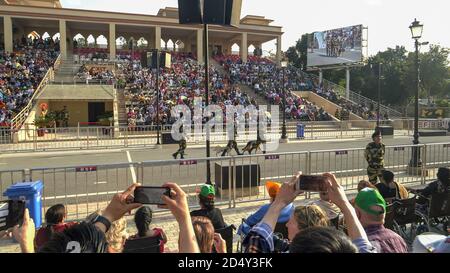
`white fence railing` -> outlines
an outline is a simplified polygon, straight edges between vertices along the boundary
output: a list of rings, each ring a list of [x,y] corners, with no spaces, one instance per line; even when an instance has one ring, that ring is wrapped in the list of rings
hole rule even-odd
[[[27,126],[17,130],[9,128],[0,128],[0,152],[4,153],[58,150],[101,149],[136,147],[154,146],[157,142],[157,125],[123,126],[90,126],[84,127],[80,125],[68,128],[56,127],[37,130],[33,127]],[[376,121],[360,121],[302,122],[287,122],[286,126],[288,139],[295,140],[347,139],[370,138],[376,126]],[[381,125],[393,125],[395,136],[412,136],[414,129],[414,120],[395,120],[393,121],[382,121]],[[449,120],[420,120],[418,129],[427,129],[443,130],[448,130]],[[212,130],[210,136],[210,142],[215,146],[224,146],[227,142],[226,126],[223,124],[223,129],[218,131]],[[238,143],[243,143],[257,139],[256,125],[239,132],[237,139]],[[193,127],[187,138],[188,144],[204,144],[206,140],[205,128],[204,127],[197,133]],[[268,141],[281,138],[282,124],[279,124],[278,131],[269,127],[264,135]],[[160,139],[162,144],[166,144],[161,135],[171,134],[171,125],[162,125]],[[303,129],[298,128],[299,124],[303,125]]]
[[[43,194],[43,209],[61,202],[67,206],[69,219],[80,219],[100,208],[104,207],[114,194],[125,189],[131,182],[139,182],[147,186],[159,186],[168,181],[177,183],[186,191],[191,208],[197,206],[196,189],[206,181],[207,163],[211,165],[211,182],[216,186],[217,194],[216,204],[234,207],[239,203],[269,200],[265,187],[267,181],[287,181],[296,171],[301,171],[305,174],[319,174],[330,172],[336,175],[339,183],[349,192],[355,191],[360,180],[367,180],[367,164],[364,157],[364,148],[353,149],[325,150],[319,151],[264,154],[242,156],[201,158],[185,160],[173,160],[87,166],[73,166],[0,171],[0,192],[4,192],[11,184],[23,181],[42,181],[44,185]],[[385,168],[395,173],[395,181],[411,187],[419,186],[436,179],[437,168],[450,166],[450,143],[436,143],[416,146],[412,145],[386,146]],[[419,149],[422,163],[419,168],[409,168],[414,149]],[[0,200],[7,198],[0,195]]]

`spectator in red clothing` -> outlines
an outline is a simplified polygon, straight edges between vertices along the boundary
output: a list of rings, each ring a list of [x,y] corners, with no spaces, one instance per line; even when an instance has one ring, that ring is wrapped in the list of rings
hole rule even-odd
[[[64,221],[67,216],[67,212],[65,206],[61,204],[58,204],[53,206],[48,209],[45,215],[46,225],[38,230],[35,239],[35,248],[38,249],[46,243],[51,237],[53,233],[58,232],[62,232],[66,229],[71,227],[77,224],[76,222],[71,222],[65,223]]]
[[[146,207],[144,206],[136,211],[134,219],[138,233],[135,235],[127,239],[130,240],[150,237],[156,237],[160,238],[160,252],[163,253],[164,251],[164,246],[167,242],[167,237],[162,228],[156,228],[150,229],[150,225],[152,221],[152,211],[150,207]]]

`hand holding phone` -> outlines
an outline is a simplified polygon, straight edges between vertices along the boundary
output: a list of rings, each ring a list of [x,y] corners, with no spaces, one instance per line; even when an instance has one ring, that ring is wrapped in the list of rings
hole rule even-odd
[[[17,225],[21,225],[23,221],[25,209],[25,201],[17,200],[8,200],[0,202],[0,231],[7,230]]]
[[[136,188],[134,192],[134,203],[148,204],[153,205],[165,205],[165,203],[162,198],[162,196],[166,196],[171,197],[171,192],[170,188],[166,187],[147,187],[141,186]]]
[[[299,181],[297,182],[296,189],[303,191],[312,192],[326,192],[328,189],[327,181],[327,177],[319,175],[301,175]]]

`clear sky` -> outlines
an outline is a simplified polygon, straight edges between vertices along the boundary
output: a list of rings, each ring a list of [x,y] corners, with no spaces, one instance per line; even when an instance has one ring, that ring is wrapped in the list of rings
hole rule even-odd
[[[408,27],[415,18],[424,24],[422,41],[426,41],[446,47],[450,47],[450,1],[446,0],[322,0],[318,1],[288,0],[243,0],[242,17],[246,15],[260,15],[273,20],[272,25],[282,26],[284,33],[282,43],[283,51],[295,44],[302,34],[353,25],[362,24],[369,28],[369,56],[396,45],[404,45],[409,51],[413,51],[413,41]],[[63,7],[70,8],[124,12],[156,15],[159,9],[165,7],[178,7],[178,0],[60,0]],[[275,49],[275,41],[263,45],[264,50]]]

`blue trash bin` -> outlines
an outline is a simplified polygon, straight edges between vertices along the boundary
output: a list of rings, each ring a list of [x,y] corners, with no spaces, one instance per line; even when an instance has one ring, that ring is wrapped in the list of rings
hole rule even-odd
[[[43,183],[40,181],[34,181],[36,182],[31,182],[17,183],[9,187],[3,194],[5,196],[12,200],[22,200],[26,201],[26,206],[29,210],[30,216],[33,220],[37,229],[42,225],[42,195]]]
[[[304,133],[305,125],[303,124],[299,124],[301,123],[297,124],[297,138],[302,139],[304,138]]]

